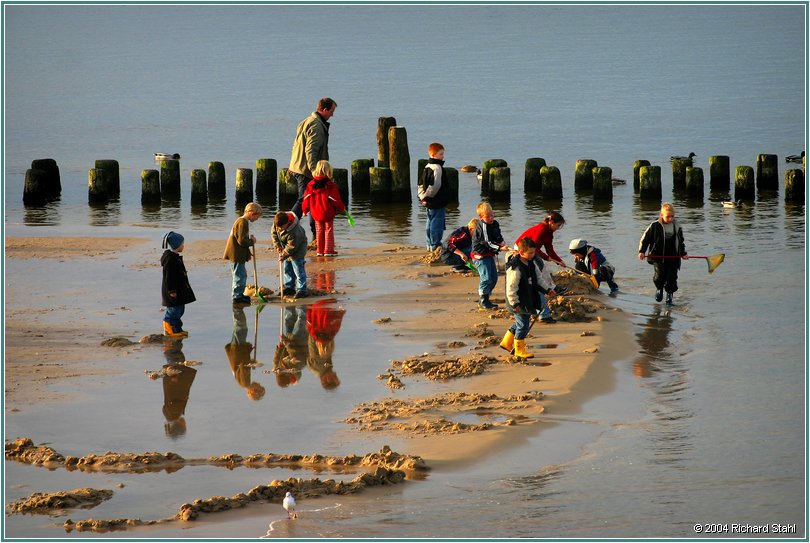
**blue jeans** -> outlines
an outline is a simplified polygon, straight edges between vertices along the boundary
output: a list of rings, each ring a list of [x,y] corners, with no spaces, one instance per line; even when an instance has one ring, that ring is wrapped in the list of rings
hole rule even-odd
[[[465,262],[454,252],[446,254],[442,254],[440,259],[444,264],[455,267],[466,267]],[[458,249],[462,251],[469,259],[470,255],[470,249]]]
[[[426,241],[429,250],[433,250],[441,244],[445,228],[445,221],[446,213],[445,208],[439,208],[433,209],[427,208]]]
[[[302,204],[305,191],[308,183],[313,179],[302,174],[296,173],[291,173],[291,176],[296,180],[298,192],[298,197],[291,211],[300,219],[302,215]],[[315,221],[310,213],[310,228],[314,240],[315,236]]]
[[[182,330],[182,322],[181,317],[183,316],[185,308],[185,303],[180,305],[167,307],[165,313],[163,320],[171,325],[177,331]]]
[[[516,339],[524,339],[527,337],[530,327],[531,315],[522,313],[514,313],[515,323],[509,329],[514,335]]]
[[[297,291],[307,292],[306,280],[307,280],[305,268],[305,258],[293,260],[287,259],[283,261],[284,283],[284,288],[293,288]]]
[[[232,287],[233,291],[232,296],[233,300],[245,298],[243,293],[247,282],[247,274],[245,262],[232,262]]]
[[[546,319],[551,317],[550,309],[547,303],[547,298],[543,293],[539,293],[541,304],[540,319]]]
[[[486,257],[479,260],[473,259],[472,262],[473,264],[479,272],[480,279],[478,292],[480,296],[488,296],[494,289],[497,283],[497,267],[494,256]]]

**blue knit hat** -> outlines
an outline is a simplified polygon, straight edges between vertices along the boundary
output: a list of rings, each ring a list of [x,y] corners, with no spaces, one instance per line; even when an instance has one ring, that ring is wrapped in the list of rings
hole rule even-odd
[[[164,236],[162,246],[165,250],[166,248],[170,249],[175,250],[181,246],[184,242],[184,237],[180,234],[172,231]]]

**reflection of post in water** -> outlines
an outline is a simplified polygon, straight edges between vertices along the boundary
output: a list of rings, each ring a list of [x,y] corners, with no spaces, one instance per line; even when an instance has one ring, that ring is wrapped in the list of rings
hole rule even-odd
[[[121,205],[117,197],[104,202],[93,202],[89,203],[89,221],[91,226],[115,226],[120,224],[120,215]]]
[[[638,358],[634,362],[634,374],[640,378],[648,378],[660,369],[657,363],[658,360],[665,360],[669,358],[667,351],[669,344],[668,336],[672,328],[672,318],[668,310],[662,313],[661,307],[657,307],[654,314],[650,315],[642,331],[636,336],[640,349]]]
[[[163,412],[166,422],[164,426],[166,435],[175,438],[186,433],[186,422],[184,418],[184,413],[190,393],[190,389],[196,375],[197,370],[182,364],[186,359],[182,351],[182,341],[164,341],[163,351],[167,362],[164,368],[166,374],[163,379],[163,391],[164,397]]]
[[[274,356],[274,371],[278,386],[284,388],[296,383],[300,380],[302,368],[307,364],[308,352],[308,347],[307,343],[308,337],[305,306],[286,306],[281,306],[280,325],[280,335]]]
[[[335,345],[335,337],[339,331],[346,310],[332,306],[335,300],[323,300],[306,307],[306,325],[309,333],[307,366],[319,377],[323,389],[333,389],[339,386],[340,382],[333,368],[332,357]]]
[[[388,228],[380,229],[381,233],[388,235],[395,241],[408,241],[411,230],[411,218],[412,206],[410,201],[406,202],[392,203],[373,203],[368,209],[368,213],[370,217],[385,224]]]
[[[234,378],[241,387],[245,388],[247,396],[252,400],[258,401],[265,395],[265,388],[259,383],[251,380],[251,371],[254,360],[250,359],[253,349],[253,345],[247,341],[247,322],[243,307],[233,307],[233,329],[231,342],[225,345],[225,349],[232,371]]]

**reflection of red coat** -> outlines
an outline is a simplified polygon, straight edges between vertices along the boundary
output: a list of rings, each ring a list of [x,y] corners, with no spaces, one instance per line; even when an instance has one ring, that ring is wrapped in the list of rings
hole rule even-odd
[[[302,203],[302,215],[310,213],[315,221],[324,222],[328,222],[333,220],[337,212],[343,212],[347,209],[341,198],[337,185],[332,181],[326,178],[314,178],[307,186]]]
[[[306,323],[310,336],[319,341],[326,341],[332,339],[336,336],[340,329],[345,310],[328,306],[331,302],[326,300],[322,300],[307,307],[306,316]]]

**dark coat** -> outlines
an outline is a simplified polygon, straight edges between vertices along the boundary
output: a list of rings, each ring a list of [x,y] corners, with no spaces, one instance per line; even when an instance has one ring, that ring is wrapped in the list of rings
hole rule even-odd
[[[448,187],[447,174],[443,167],[444,161],[432,158],[430,158],[427,164],[420,174],[417,186],[417,194],[420,199],[426,202],[426,207],[430,209],[437,209],[446,207],[448,202]],[[436,174],[439,173],[438,180]]]
[[[672,261],[680,268],[680,260],[674,259],[656,259],[655,256],[684,256],[687,254],[684,242],[683,233],[681,226],[677,221],[673,221],[675,232],[675,236],[668,247],[666,243],[663,224],[660,219],[651,223],[647,228],[640,239],[638,252],[647,254],[647,259],[648,263]]]
[[[182,256],[179,253],[166,249],[161,258],[161,264],[163,268],[162,290],[162,302],[164,306],[169,307],[187,304],[197,301],[189,282]],[[175,298],[170,295],[172,292],[176,293]]]

